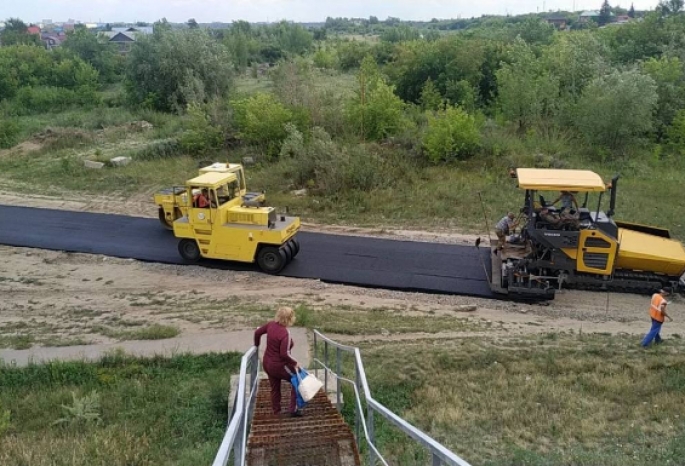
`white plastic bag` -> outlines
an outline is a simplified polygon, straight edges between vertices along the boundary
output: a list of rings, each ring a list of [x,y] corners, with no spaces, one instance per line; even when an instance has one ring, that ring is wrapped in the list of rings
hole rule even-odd
[[[309,402],[318,392],[322,387],[323,383],[312,374],[308,374],[302,379],[300,372],[298,372],[298,377],[300,378],[300,382],[298,386],[298,390],[301,396],[305,402]]]

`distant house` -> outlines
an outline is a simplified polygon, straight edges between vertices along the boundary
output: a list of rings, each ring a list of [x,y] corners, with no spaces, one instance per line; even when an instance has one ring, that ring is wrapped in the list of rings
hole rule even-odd
[[[631,18],[627,15],[620,15],[616,17],[615,22],[619,24],[623,24],[627,23],[631,21]]]
[[[40,35],[41,33],[41,31],[40,27],[36,26],[29,26],[27,29],[27,33],[29,34]]]
[[[63,33],[41,33],[41,39],[45,45],[45,47],[49,50],[56,48],[61,46],[62,42],[66,39],[66,35]]]
[[[124,32],[116,32],[113,31],[105,33],[109,38],[109,43],[115,44],[117,46],[119,53],[123,54],[127,54],[130,50],[132,45],[135,41],[135,38],[132,34]]]
[[[140,35],[147,35],[153,32],[153,27],[132,27],[124,28],[118,27],[104,33],[109,38],[109,42],[116,45],[120,54],[127,54],[130,50],[132,45]]]
[[[567,18],[563,16],[553,16],[546,18],[546,21],[558,29],[566,29],[567,25]]]
[[[582,23],[586,23],[590,21],[598,21],[598,20],[600,16],[600,12],[596,10],[593,10],[589,11],[583,11],[579,16],[579,22]]]

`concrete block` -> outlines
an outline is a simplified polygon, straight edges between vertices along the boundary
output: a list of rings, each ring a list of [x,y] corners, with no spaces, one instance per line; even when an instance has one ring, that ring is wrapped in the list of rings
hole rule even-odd
[[[255,161],[253,157],[243,157],[242,160],[242,164],[245,166],[250,166],[255,164]]]
[[[132,159],[129,157],[122,156],[118,156],[111,159],[110,158],[110,163],[114,166],[124,166],[128,165],[131,161]]]
[[[84,160],[84,165],[86,168],[93,169],[101,169],[106,165],[102,162],[99,162],[90,160]]]

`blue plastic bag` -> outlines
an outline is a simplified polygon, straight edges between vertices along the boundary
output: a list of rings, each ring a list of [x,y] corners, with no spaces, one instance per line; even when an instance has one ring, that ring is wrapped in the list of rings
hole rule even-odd
[[[295,390],[296,394],[296,398],[297,408],[301,409],[305,407],[307,403],[304,400],[300,394],[298,387],[301,379],[305,378],[308,374],[304,369],[300,368],[300,376],[296,373],[291,376],[291,383]]]

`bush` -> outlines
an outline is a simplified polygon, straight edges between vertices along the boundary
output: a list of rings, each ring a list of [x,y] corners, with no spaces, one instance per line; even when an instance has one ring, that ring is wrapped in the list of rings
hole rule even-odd
[[[39,47],[23,45],[0,47],[0,99],[11,99],[22,89],[29,86],[36,88],[62,88],[78,92],[83,88],[95,89],[98,83],[98,72],[91,66],[80,59],[64,52],[56,51],[52,52]],[[21,113],[27,113],[22,109]]]
[[[167,158],[178,156],[182,153],[180,145],[177,140],[172,138],[173,139],[168,139],[157,141],[146,146],[145,148],[138,151],[134,154],[134,158],[138,160],[151,160]]]
[[[366,57],[359,74],[359,88],[355,97],[347,107],[347,113],[348,125],[356,130],[364,139],[378,141],[398,133],[409,124],[404,114],[405,104],[394,92],[394,88],[386,83],[380,75],[374,61],[371,57]]]
[[[319,49],[313,56],[313,62],[316,67],[324,69],[331,69],[336,68],[336,57],[333,52],[323,49]]]
[[[577,105],[576,126],[590,144],[601,146],[614,151],[625,149],[652,130],[653,126],[653,113],[656,108],[658,98],[656,84],[652,78],[642,74],[637,70],[614,71],[610,74],[594,80],[585,88]]]
[[[55,112],[60,112],[74,106],[85,107],[92,107],[101,104],[101,99],[94,88],[85,86],[74,90],[63,87],[45,86],[39,87],[24,87],[20,88],[15,97],[13,106],[15,113],[20,114]]]
[[[20,126],[16,120],[5,118],[0,120],[0,149],[4,149],[9,148],[15,146],[19,142],[18,138],[21,130]]]
[[[390,165],[379,154],[369,151],[367,146],[356,144],[350,147],[337,145],[323,129],[316,127],[312,130],[311,142],[304,144],[302,136],[294,127],[289,126],[290,133],[283,145],[282,157],[286,167],[285,176],[294,180],[297,186],[305,187],[319,194],[329,196],[339,196],[352,191],[361,191],[366,192],[392,184],[392,178],[389,174]]]
[[[232,102],[234,113],[234,121],[239,131],[238,135],[245,143],[261,145],[266,151],[271,156],[278,154],[282,142],[287,135],[285,125],[293,120],[293,113],[280,103],[272,94],[258,93],[248,98]]]
[[[685,149],[685,110],[679,110],[675,116],[672,123],[668,128],[667,133],[668,141],[668,145],[678,153],[682,153]]]
[[[480,139],[479,126],[475,118],[458,107],[449,106],[444,110],[428,116],[428,126],[423,138],[423,145],[430,160],[434,163],[456,159],[461,159],[471,155],[480,147]]]
[[[182,134],[179,141],[181,149],[191,155],[202,155],[220,149],[223,144],[223,131],[219,126],[213,125],[211,120],[204,109],[201,104],[193,103],[188,106],[188,113],[190,118],[189,129]]]

